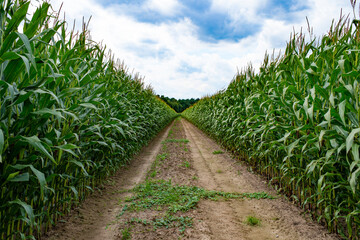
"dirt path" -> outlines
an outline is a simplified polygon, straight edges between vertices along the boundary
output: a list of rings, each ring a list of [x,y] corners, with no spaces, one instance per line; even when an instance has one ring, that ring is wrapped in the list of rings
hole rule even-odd
[[[64,239],[69,240],[101,240],[114,239],[118,235],[118,231],[117,227],[114,223],[116,216],[120,210],[119,199],[126,197],[128,194],[124,190],[129,190],[144,180],[147,172],[155,158],[161,147],[161,143],[168,135],[171,125],[162,130],[157,136],[148,146],[144,147],[138,155],[133,158],[129,166],[118,171],[115,176],[108,179],[106,184],[86,199],[79,208],[74,210],[69,217],[67,217],[57,224],[57,226],[45,235],[43,239],[54,240]]]
[[[328,234],[324,228],[305,217],[299,209],[280,196],[259,177],[251,173],[242,165],[223,150],[211,139],[189,122],[183,119],[177,119],[171,126],[166,129],[147,147],[135,158],[130,166],[113,177],[100,193],[93,194],[72,217],[48,234],[48,239],[199,239],[222,239],[226,240],[239,239],[251,240],[264,239],[339,239],[334,235]],[[262,199],[223,197],[210,197],[196,195],[200,192],[211,193],[210,189],[230,193],[257,193],[266,192],[277,199],[260,198]],[[148,184],[141,190],[128,191],[141,182]],[[249,216],[261,221],[252,227],[247,220]],[[180,201],[174,196],[181,190]],[[185,190],[178,185],[185,185],[190,187]],[[183,210],[173,211],[174,208]],[[153,184],[156,188],[150,189]],[[213,154],[216,150],[219,154]]]
[[[304,217],[299,209],[280,196],[278,199],[243,200],[243,201],[234,200],[221,202],[203,201],[199,206],[205,218],[211,232],[210,237],[205,239],[297,239],[337,239],[336,236],[328,234],[324,228]],[[223,154],[215,155],[211,153],[216,150],[220,150],[219,145],[190,123],[184,120],[182,122],[187,136],[190,141],[190,147],[192,151],[194,162],[194,166],[199,176],[199,183],[203,188],[220,190],[230,192],[255,192],[264,191],[276,196],[276,192],[272,189],[259,177],[249,172],[228,154]],[[243,224],[247,216],[254,216],[262,221],[259,226],[254,227]]]

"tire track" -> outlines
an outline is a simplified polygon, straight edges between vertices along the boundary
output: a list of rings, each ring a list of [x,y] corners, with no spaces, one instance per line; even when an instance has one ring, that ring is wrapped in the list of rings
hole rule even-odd
[[[241,220],[234,212],[234,209],[230,201],[221,201],[217,202],[211,201],[204,201],[199,204],[199,212],[205,213],[204,220],[210,230],[211,234],[208,238],[202,238],[205,239],[245,239],[243,234],[244,230],[238,231],[242,229]],[[188,137],[190,141],[189,143],[193,157],[194,163],[194,167],[197,171],[199,178],[200,185],[206,189],[213,190],[224,190],[222,186],[223,183],[218,180],[211,164],[210,166],[208,152],[204,151],[204,146],[206,146],[207,141],[201,142],[199,140],[199,136],[197,132],[188,122],[182,120],[182,123],[185,130],[185,133]]]
[[[285,198],[278,196],[278,198],[273,200],[267,199],[256,200],[252,199],[221,201],[216,202],[210,201],[204,201],[200,202],[199,207],[203,215],[204,223],[209,226],[211,233],[210,239],[244,239],[248,240],[265,239],[296,239],[300,240],[307,239],[339,239],[335,235],[327,233],[326,229],[312,221],[308,218],[304,217],[300,209],[288,202]],[[229,192],[260,192],[265,191],[276,197],[276,192],[260,177],[247,171],[246,167],[242,165],[227,153],[216,155],[212,153],[215,150],[221,150],[220,146],[192,124],[183,119],[182,122],[185,132],[188,137],[194,163],[201,187]],[[246,216],[255,216],[261,220],[260,226],[253,227],[245,224]]]

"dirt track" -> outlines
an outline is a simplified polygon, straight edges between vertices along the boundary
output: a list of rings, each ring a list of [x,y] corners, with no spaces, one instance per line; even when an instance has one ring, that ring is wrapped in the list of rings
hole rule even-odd
[[[198,186],[208,190],[243,193],[266,192],[278,198],[275,199],[235,199],[214,201],[208,200],[201,200],[196,208],[187,213],[193,220],[193,226],[180,234],[176,229],[161,229],[154,230],[143,224],[134,224],[130,226],[132,239],[250,239],[338,239],[335,235],[328,234],[325,228],[311,221],[296,207],[280,196],[259,177],[247,171],[246,167],[226,153],[220,154],[212,154],[222,148],[193,125],[185,120],[180,119],[160,133],[149,146],[144,148],[139,155],[135,157],[129,167],[118,172],[103,188],[102,193],[97,192],[91,196],[63,223],[47,234],[47,239],[125,239],[121,230],[129,226],[128,219],[138,217],[152,219],[155,215],[154,211],[134,212],[118,217],[119,213],[124,205],[122,201],[133,193],[126,191],[148,178],[171,180],[177,184]],[[262,222],[257,226],[250,226],[245,223],[247,216],[254,216]],[[165,153],[166,159],[160,164],[154,165],[155,157]],[[190,143],[162,142],[166,139],[187,139]],[[150,178],[150,171],[154,173]]]
[[[128,195],[123,191],[131,189],[145,179],[146,173],[161,147],[161,143],[167,136],[171,127],[168,126],[158,134],[158,136],[136,156],[132,160],[129,166],[118,171],[115,176],[108,179],[107,183],[83,202],[80,208],[76,209],[72,212],[71,216],[67,217],[61,222],[51,231],[47,233],[44,239],[55,240],[89,240],[93,239],[100,240],[113,239],[119,234],[115,224],[111,224],[115,221],[117,213],[120,211],[119,200]]]

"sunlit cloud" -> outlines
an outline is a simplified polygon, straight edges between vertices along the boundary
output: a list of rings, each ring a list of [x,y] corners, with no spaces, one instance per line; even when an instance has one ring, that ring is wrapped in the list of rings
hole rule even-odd
[[[70,25],[75,19],[79,28],[84,15],[86,20],[91,16],[90,28],[92,39],[107,45],[114,55],[121,60],[131,69],[145,77],[145,83],[150,84],[157,94],[178,98],[199,97],[214,93],[228,85],[237,71],[252,62],[255,69],[259,67],[266,51],[270,52],[284,50],[286,44],[293,29],[298,31],[307,29],[307,16],[317,36],[321,36],[329,29],[332,19],[338,19],[341,7],[346,14],[352,12],[350,2],[335,0],[307,0],[301,1],[287,0],[207,0],[107,0],[50,0],[56,10],[63,3],[63,10]]]

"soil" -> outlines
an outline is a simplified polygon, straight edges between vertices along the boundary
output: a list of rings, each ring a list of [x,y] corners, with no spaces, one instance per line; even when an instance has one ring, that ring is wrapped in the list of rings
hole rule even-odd
[[[78,209],[74,210],[70,215],[44,236],[44,239],[54,240],[63,239],[100,239],[227,239],[262,239],[339,239],[337,235],[328,233],[324,227],[313,221],[300,209],[278,193],[261,177],[247,170],[247,166],[234,158],[200,130],[184,119],[179,118],[166,128],[146,147],[134,158],[128,167],[120,170],[98,191],[87,198]],[[249,193],[266,192],[276,199],[238,199],[200,200],[196,207],[184,213],[176,213],[176,217],[186,216],[192,219],[192,227],[187,227],[183,232],[176,227],[157,227],[141,222],[132,221],[132,219],[140,219],[150,221],[165,214],[165,210],[159,209],[150,209],[138,211],[123,211],[124,207],[128,198],[134,195],[133,188],[141,182],[159,180],[170,180],[175,185],[195,186],[210,190],[238,193]],[[246,219],[250,216],[260,220],[260,224],[253,226],[249,225]]]
[[[56,226],[45,234],[42,239],[53,240],[84,240],[97,239],[101,240],[114,239],[118,234],[118,229],[114,222],[118,213],[121,209],[119,204],[119,200],[125,198],[130,194],[125,190],[130,190],[140,183],[145,180],[145,176],[161,147],[161,143],[168,135],[172,123],[163,130],[131,160],[130,165],[121,169],[113,176],[109,178],[103,186],[91,195],[77,208],[72,211],[70,215],[58,222]]]

